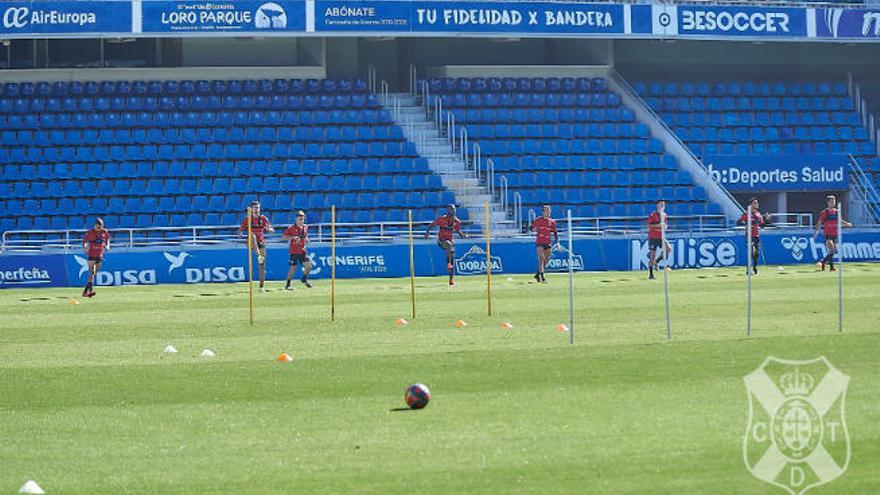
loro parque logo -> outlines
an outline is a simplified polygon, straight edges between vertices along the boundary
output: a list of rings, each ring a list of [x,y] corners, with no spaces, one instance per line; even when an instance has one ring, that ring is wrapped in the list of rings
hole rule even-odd
[[[841,476],[847,469],[851,456],[850,442],[844,416],[844,403],[849,377],[835,368],[824,356],[808,361],[797,361],[768,357],[763,364],[744,378],[749,400],[749,420],[743,446],[744,461],[749,472],[759,479],[783,489],[793,495],[800,495],[812,488],[829,482]]]

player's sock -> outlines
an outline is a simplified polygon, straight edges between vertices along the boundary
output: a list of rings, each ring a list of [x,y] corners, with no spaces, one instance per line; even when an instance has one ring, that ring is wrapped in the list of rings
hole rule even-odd
[[[533,278],[537,281],[535,282],[540,282],[540,272],[536,272]]]
[[[654,274],[654,266],[653,264],[649,262],[649,278],[653,278]]]

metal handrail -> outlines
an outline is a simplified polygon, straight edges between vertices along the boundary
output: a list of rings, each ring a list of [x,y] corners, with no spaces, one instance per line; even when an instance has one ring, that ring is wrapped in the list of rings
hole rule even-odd
[[[500,198],[502,206],[503,211],[507,212],[509,204],[508,195],[508,181],[506,175],[499,176]]]
[[[849,154],[849,164],[850,170],[855,174],[855,183],[860,189],[865,198],[866,202],[874,204],[874,208],[868,208],[867,214],[874,224],[880,224],[880,212],[877,211],[877,207],[880,206],[880,195],[870,177],[865,173],[860,164],[854,155]]]
[[[376,93],[376,88],[377,72],[375,67],[371,64],[367,66],[367,77],[368,89],[370,93]]]
[[[382,80],[380,84],[381,90],[381,94],[383,105],[387,106],[389,99],[390,92],[389,89],[389,85],[386,80]]]
[[[523,228],[522,221],[522,199],[521,195],[518,191],[513,193],[514,211],[514,220],[517,227],[517,231],[521,233]]]
[[[415,97],[417,92],[417,70],[415,64],[409,64],[409,92],[411,96]]]
[[[481,147],[479,143],[475,143],[473,146],[472,160],[475,174],[475,178],[479,181],[481,177],[482,156]]]
[[[451,112],[447,112],[447,142],[453,146],[453,152],[454,150],[454,143],[456,123],[454,114]]]
[[[488,191],[494,200],[495,194],[495,172],[494,161],[490,158],[486,160],[486,174],[488,185]]]
[[[467,147],[468,141],[468,135],[466,127],[462,126],[460,128],[459,140],[460,150],[460,159],[466,163],[468,162],[468,157],[469,155]]]

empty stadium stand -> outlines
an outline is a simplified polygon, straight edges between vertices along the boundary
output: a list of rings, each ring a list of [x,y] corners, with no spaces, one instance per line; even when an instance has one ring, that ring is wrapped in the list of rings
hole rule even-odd
[[[669,214],[681,216],[721,215],[720,206],[710,203],[703,188],[695,186],[688,172],[680,170],[674,158],[664,152],[663,144],[651,136],[647,126],[636,121],[633,112],[621,104],[619,95],[608,89],[604,78],[493,78],[433,78],[425,81],[430,95],[441,100],[444,109],[451,109],[456,122],[465,126],[471,143],[480,147],[483,158],[494,161],[497,182],[506,177],[510,190],[520,193],[524,209],[533,210],[545,203],[572,209],[574,215],[581,218],[613,217],[626,225],[642,221],[660,196],[669,201]]]
[[[633,87],[695,153],[699,157],[711,155],[845,153],[864,157],[876,155],[875,148],[870,139],[844,83],[829,81],[679,81],[658,80],[646,82],[635,82]]]
[[[271,219],[280,224],[292,220],[292,210],[307,209],[310,223],[328,223],[331,205],[337,205],[337,222],[371,224],[406,220],[406,209],[413,208],[416,220],[431,220],[439,206],[456,201],[430,169],[361,80],[270,80],[47,82],[0,84],[0,230],[85,229],[96,214],[104,217],[109,228],[174,227],[197,225],[238,225],[249,200],[259,198]]]

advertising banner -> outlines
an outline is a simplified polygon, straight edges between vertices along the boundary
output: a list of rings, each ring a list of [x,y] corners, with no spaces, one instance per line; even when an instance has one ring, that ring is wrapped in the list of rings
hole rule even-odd
[[[0,256],[0,288],[51,287],[68,286],[67,272],[64,255],[57,254],[55,255],[8,255]]]
[[[85,36],[100,33],[130,33],[132,29],[132,6],[130,1],[93,1],[89,0],[67,1],[37,1],[24,2],[16,1],[0,1],[0,36],[21,37],[29,35],[62,34],[73,36]]]
[[[703,157],[711,178],[729,190],[735,192],[798,191],[831,191],[848,189],[848,156],[840,154],[822,154],[818,155],[712,155]]]
[[[142,17],[141,28],[144,33],[240,33],[266,34],[273,32],[293,32],[304,31],[306,26],[305,2],[278,0],[273,1],[251,0],[219,1],[176,1],[144,0],[141,4]]]
[[[832,9],[816,9],[816,36],[822,38],[859,38],[876,39],[880,38],[880,10],[830,8]]]

